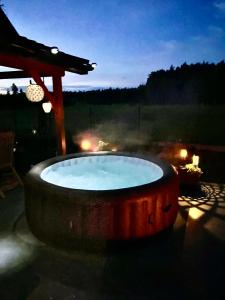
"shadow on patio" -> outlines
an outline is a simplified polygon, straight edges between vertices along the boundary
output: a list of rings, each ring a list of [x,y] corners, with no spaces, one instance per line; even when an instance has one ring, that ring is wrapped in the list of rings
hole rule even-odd
[[[24,212],[24,196],[22,187],[6,193],[6,198],[1,200],[0,221],[1,226],[0,239],[0,296],[2,300],[27,299],[31,300],[42,299],[64,299],[68,300],[75,299],[175,299],[203,298],[207,299],[218,297],[223,290],[224,269],[225,209],[225,184],[201,183],[201,190],[190,194],[183,192],[179,198],[180,210],[174,228],[137,244],[130,244],[111,254],[64,253],[46,246],[34,238],[27,227]]]

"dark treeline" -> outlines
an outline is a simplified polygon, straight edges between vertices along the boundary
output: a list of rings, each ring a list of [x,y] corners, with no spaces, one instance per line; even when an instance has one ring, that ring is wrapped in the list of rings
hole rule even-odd
[[[64,92],[64,106],[71,105],[78,103],[96,104],[115,104],[124,103],[133,104],[166,105],[175,104],[179,105],[194,104],[219,105],[225,104],[225,62],[222,61],[216,64],[204,62],[189,65],[185,63],[180,66],[175,68],[172,65],[169,70],[162,70],[151,72],[148,77],[146,85],[141,85],[136,88],[120,88],[113,89],[111,88],[103,90]],[[9,95],[0,96],[0,108],[7,108],[12,107],[16,109],[20,107],[25,107],[34,104],[27,101],[25,94],[17,89],[13,83],[12,86],[14,88],[13,95],[7,94]]]
[[[147,102],[153,104],[197,104],[218,105],[225,104],[225,62],[223,60],[217,64],[211,64],[204,62],[189,65],[185,63],[179,67],[175,68],[173,66],[168,70],[161,70],[151,73],[148,78],[146,86],[146,94]]]
[[[74,101],[79,103],[98,104],[116,104],[123,103],[136,104],[137,102],[145,100],[146,96],[146,86],[144,85],[140,85],[139,87],[135,88],[120,88],[112,89],[112,88],[101,90],[86,91],[70,92],[64,92],[64,103],[70,105],[70,104],[74,104]]]

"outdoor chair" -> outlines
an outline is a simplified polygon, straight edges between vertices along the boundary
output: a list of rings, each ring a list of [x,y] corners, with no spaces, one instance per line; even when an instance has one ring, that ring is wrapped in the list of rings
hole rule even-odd
[[[3,191],[8,190],[13,188],[19,184],[19,185],[23,186],[23,183],[21,179],[15,169],[13,165],[13,157],[14,139],[15,137],[13,132],[0,132],[0,197],[5,197]]]

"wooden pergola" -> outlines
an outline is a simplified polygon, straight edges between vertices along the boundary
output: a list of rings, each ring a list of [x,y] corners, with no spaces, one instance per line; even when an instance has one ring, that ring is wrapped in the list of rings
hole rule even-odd
[[[34,81],[43,88],[46,98],[51,102],[55,118],[56,132],[58,139],[58,150],[60,154],[66,154],[66,146],[64,122],[63,94],[62,91],[62,78],[65,74],[65,71],[71,72],[82,75],[86,74],[94,69],[89,60],[67,54],[60,51],[54,55],[52,52],[52,47],[47,46],[19,35],[0,6],[0,65],[20,70],[17,71],[10,71],[0,72],[0,79],[25,78],[33,78]],[[51,94],[48,90],[41,77],[52,77],[53,87],[53,91]]]

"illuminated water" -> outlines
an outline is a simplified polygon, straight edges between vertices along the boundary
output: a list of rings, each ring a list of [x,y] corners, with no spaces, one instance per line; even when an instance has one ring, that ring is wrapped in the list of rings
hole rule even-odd
[[[146,184],[160,179],[163,175],[162,169],[157,165],[151,162],[142,159],[131,157],[111,155],[103,155],[101,156],[92,156],[75,158],[56,163],[48,167],[42,171],[41,176],[42,179],[50,183],[60,186],[70,188],[86,190],[105,190],[118,189]]]

